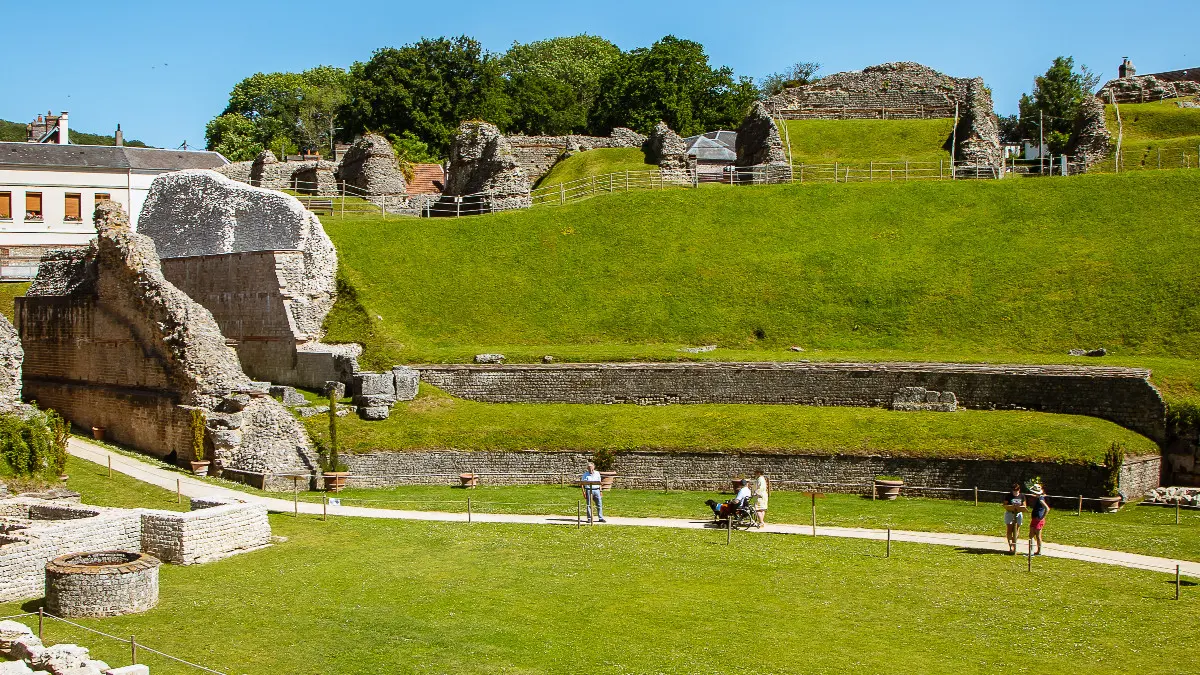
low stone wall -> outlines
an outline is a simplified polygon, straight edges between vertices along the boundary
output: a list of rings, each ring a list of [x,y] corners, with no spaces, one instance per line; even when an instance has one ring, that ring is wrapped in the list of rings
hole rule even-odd
[[[936,488],[1007,490],[1014,481],[1024,482],[1035,476],[1040,477],[1048,492],[1058,495],[1102,496],[1105,473],[1102,467],[1052,462],[833,455],[626,452],[615,455],[616,487],[658,489],[727,490],[733,476],[750,476],[760,468],[783,490],[787,481],[824,483],[822,491],[866,494],[877,475],[900,475],[909,485]],[[459,473],[478,473],[483,485],[555,484],[575,481],[594,454],[587,452],[469,452],[439,450],[414,452],[384,452],[343,455],[353,475],[348,484],[354,487],[379,487],[397,485],[457,485]],[[1121,472],[1121,490],[1136,499],[1158,484],[1158,456],[1128,458]],[[905,489],[906,494],[936,497],[962,497],[966,494],[937,490]]]
[[[208,507],[206,503],[194,501],[192,506],[195,510],[184,513],[164,511],[144,511],[142,518],[141,550],[167,563],[187,565],[213,561],[270,545],[271,532],[265,507],[249,504],[226,504]]]
[[[107,617],[147,611],[158,604],[158,569],[161,563],[153,557],[139,553],[118,550],[76,553],[58,557],[47,564],[45,569],[46,607],[49,612],[59,617]]]
[[[1149,371],[1125,368],[917,363],[659,363],[647,364],[416,365],[422,380],[459,397],[487,402],[668,404],[673,403],[734,403],[888,407],[900,388],[917,387],[955,394],[960,407],[979,409],[1024,409],[1056,413],[1086,415],[1110,420],[1161,443],[1165,437],[1165,405],[1159,393],[1149,382]]]

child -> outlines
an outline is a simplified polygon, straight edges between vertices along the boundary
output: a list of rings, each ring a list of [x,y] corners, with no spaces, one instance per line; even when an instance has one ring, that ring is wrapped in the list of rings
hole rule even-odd
[[[1034,483],[1029,490],[1031,494],[1028,500],[1031,511],[1031,520],[1029,532],[1030,538],[1036,542],[1037,549],[1034,555],[1041,555],[1043,542],[1042,535],[1045,519],[1050,509],[1043,487],[1039,483]]]
[[[1023,522],[1023,513],[1019,511],[1010,511],[1006,508],[1004,515],[1004,521],[1006,525],[1006,535],[1011,555],[1015,555],[1019,530]],[[1002,498],[1002,505],[1007,506],[1024,506],[1024,498],[1021,492],[1021,487],[1019,483],[1014,483],[1009,493]]]

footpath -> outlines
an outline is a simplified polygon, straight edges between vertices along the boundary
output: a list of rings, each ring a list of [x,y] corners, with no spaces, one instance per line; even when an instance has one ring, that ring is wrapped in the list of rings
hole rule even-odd
[[[468,514],[458,513],[328,505],[261,496],[205,482],[183,473],[154,466],[76,437],[71,437],[68,448],[71,455],[104,466],[111,462],[112,470],[171,491],[178,489],[186,497],[216,496],[262,505],[272,512],[317,515],[327,512],[329,516],[456,522],[467,522]],[[1043,557],[1062,558],[1173,574],[1178,564],[1181,575],[1200,579],[1200,563],[1103,549],[1047,543],[1043,547]],[[891,541],[956,547],[961,549],[1004,552],[1009,549],[1003,537],[915,531],[890,530]],[[475,513],[470,515],[471,522],[543,525],[575,525],[575,515],[535,515]],[[653,527],[696,530],[711,529],[711,521],[667,518],[642,518],[609,516],[605,526]],[[888,539],[889,531],[880,529],[816,526],[815,536],[878,540]],[[814,536],[812,526],[791,524],[769,524],[761,529],[753,529],[751,533]]]

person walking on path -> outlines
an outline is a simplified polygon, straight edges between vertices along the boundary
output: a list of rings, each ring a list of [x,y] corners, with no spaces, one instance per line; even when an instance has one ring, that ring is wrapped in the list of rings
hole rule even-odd
[[[768,508],[769,492],[769,482],[760,468],[755,473],[755,479],[753,493],[753,501],[757,525],[760,529],[765,526],[765,516]]]
[[[606,522],[603,514],[601,484],[602,479],[593,462],[588,462],[586,471],[581,478],[584,499],[587,506],[587,517],[589,525],[593,522],[592,507],[593,501],[596,508],[596,514],[598,522],[602,523]]]
[[[1015,555],[1020,528],[1023,522],[1024,498],[1021,491],[1020,483],[1013,483],[1010,493],[1003,495],[1002,502],[1005,508],[1004,519],[1006,527],[1006,536],[1010,551],[1010,555]]]
[[[1041,484],[1035,482],[1030,488],[1030,495],[1026,502],[1030,508],[1031,518],[1029,530],[1029,538],[1036,542],[1037,547],[1034,555],[1041,555],[1043,542],[1042,535],[1046,516],[1050,509],[1045,492]]]

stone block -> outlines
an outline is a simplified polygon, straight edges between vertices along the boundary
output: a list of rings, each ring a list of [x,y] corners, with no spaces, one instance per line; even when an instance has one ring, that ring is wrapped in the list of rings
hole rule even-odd
[[[384,373],[372,372],[361,372],[353,375],[353,392],[355,396],[385,395],[395,398],[395,385],[394,377],[391,372]]]
[[[303,418],[311,417],[320,414],[324,414],[328,412],[329,408],[328,406],[313,406],[309,407],[300,407],[293,410]]]
[[[359,407],[358,412],[362,420],[373,421],[380,421],[388,419],[390,415],[390,407],[386,406],[379,406],[375,407]]]
[[[0,656],[8,656],[15,641],[19,639],[33,637],[32,629],[22,623],[11,620],[0,621]]]
[[[140,664],[114,668],[110,668],[103,671],[103,675],[149,675],[150,671],[148,666]]]
[[[486,353],[484,354],[476,354],[473,361],[477,364],[498,364],[504,361],[504,354],[494,354]]]
[[[293,387],[287,386],[272,385],[269,389],[270,395],[280,401],[286,406],[292,407],[297,406],[302,406],[307,404],[307,399]]]
[[[34,671],[23,661],[14,661],[10,662],[0,662],[0,675],[33,675]]]
[[[364,395],[362,396],[355,396],[353,400],[355,405],[361,407],[390,407],[395,401],[395,397],[388,395]]]
[[[392,370],[394,381],[395,398],[399,401],[406,401],[414,399],[418,393],[418,389],[420,376],[419,371],[405,366],[395,366]]]
[[[325,382],[322,390],[322,394],[327,397],[329,396],[331,390],[332,390],[336,398],[340,400],[346,396],[346,385],[339,381],[330,380]]]

